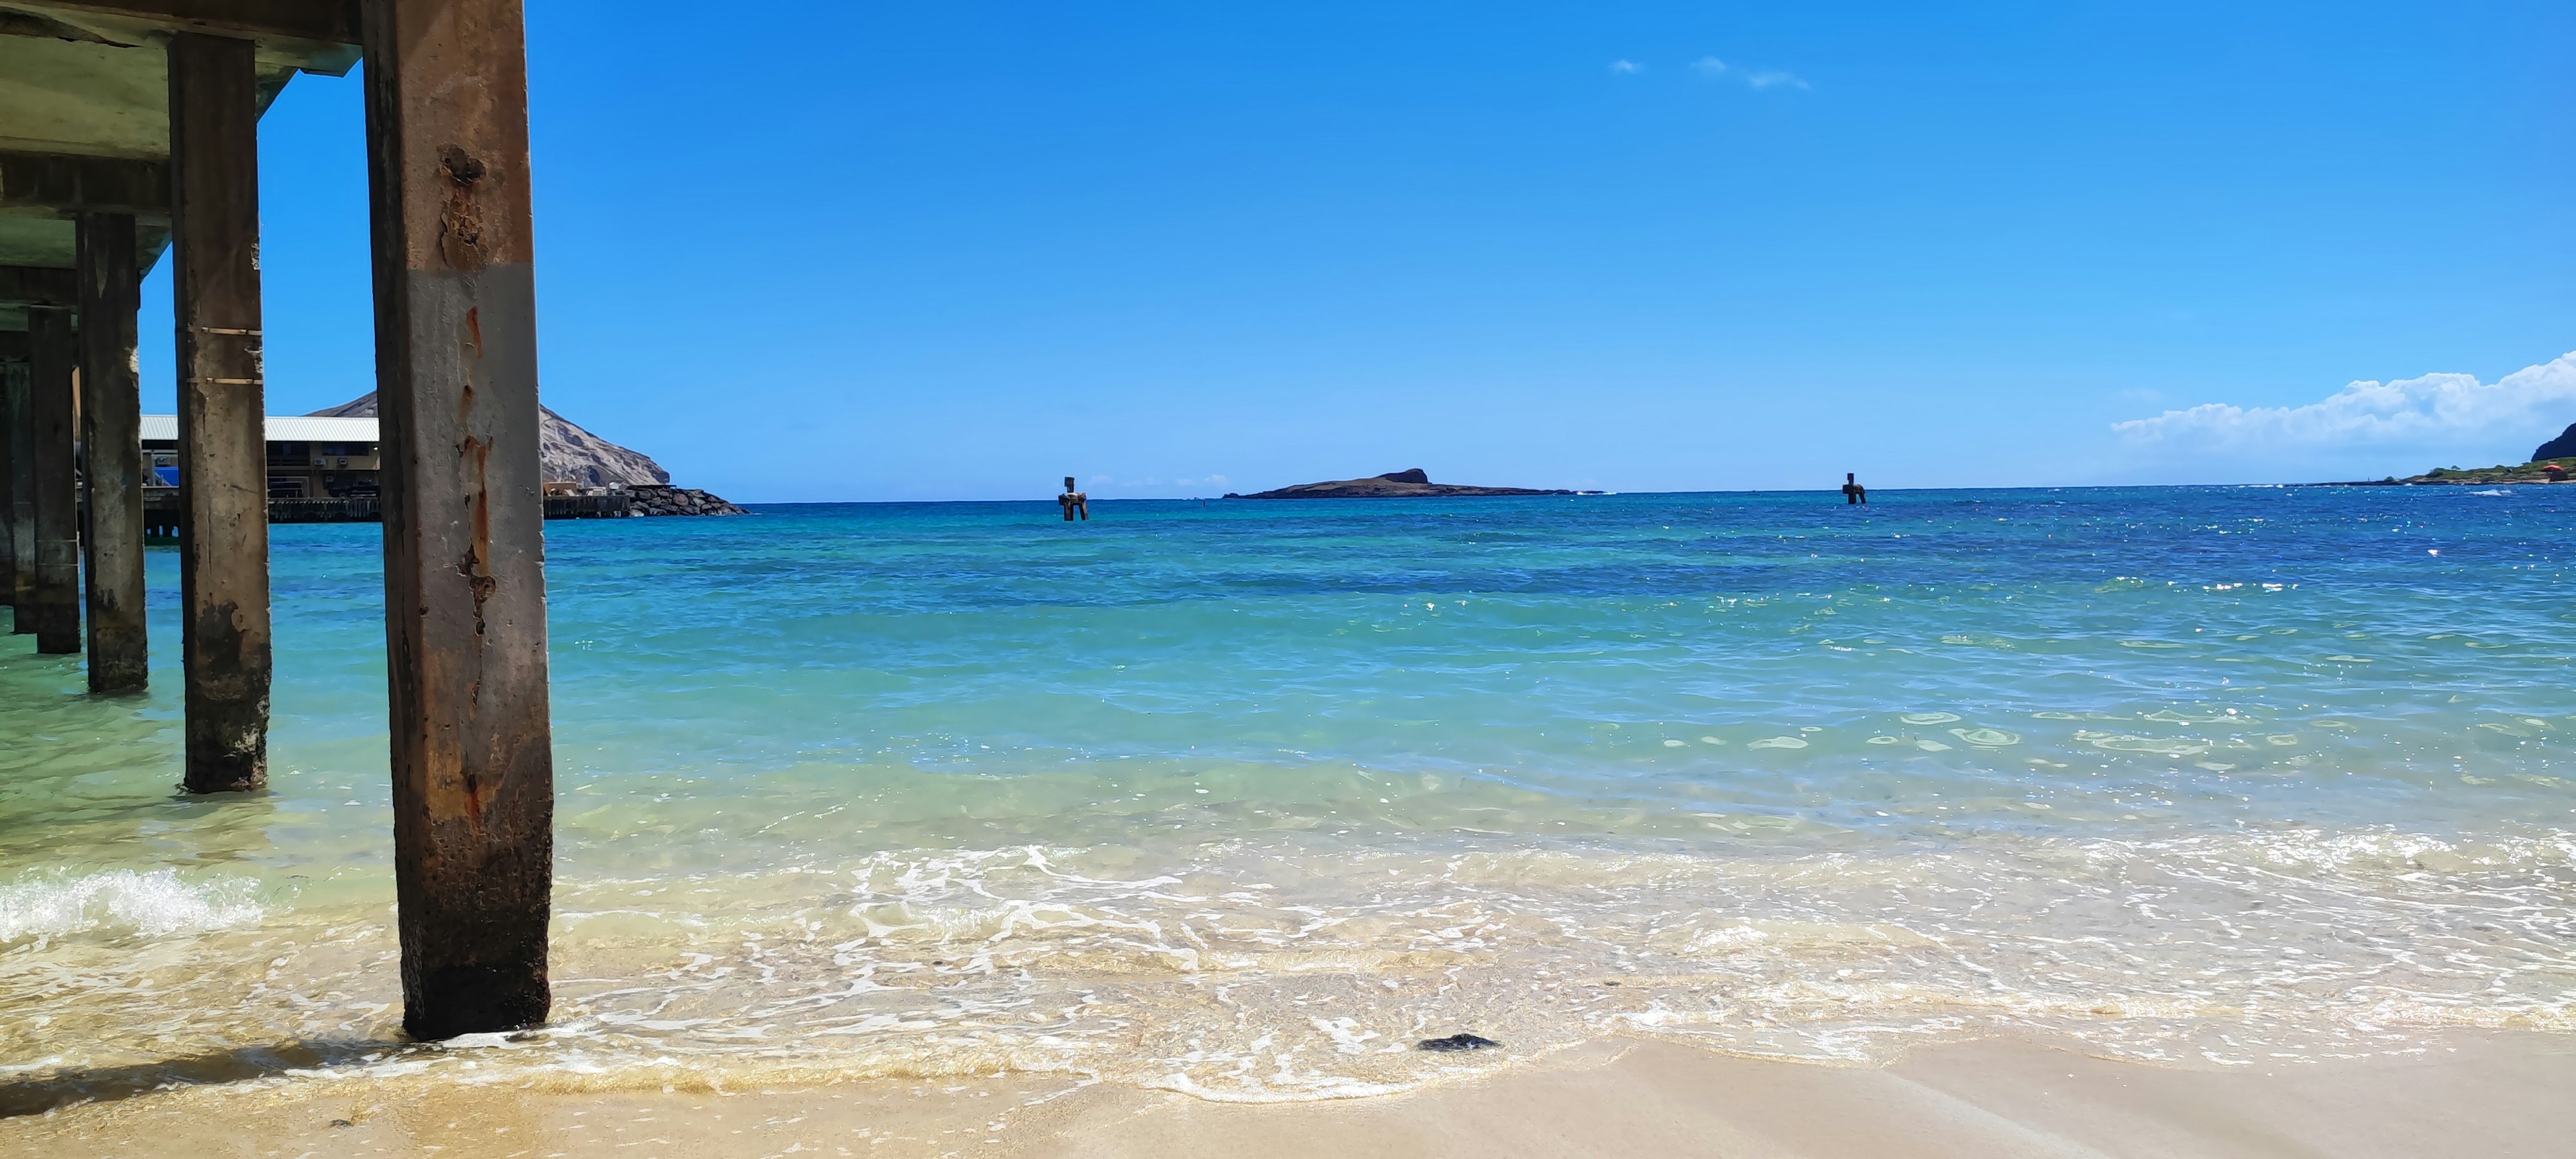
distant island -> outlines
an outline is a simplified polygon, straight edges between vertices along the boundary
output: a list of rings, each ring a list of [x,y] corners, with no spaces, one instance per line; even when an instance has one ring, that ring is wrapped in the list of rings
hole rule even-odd
[[[2325,484],[2351,486],[2541,484],[2567,481],[2576,465],[2576,424],[2571,424],[2563,433],[2536,448],[2529,462],[2517,465],[2508,464],[2476,468],[2445,467],[2407,478],[2389,477],[2379,480],[2364,480]]]
[[[1415,468],[1365,478],[1302,484],[1247,495],[1227,492],[1225,499],[1301,499],[1572,495],[1580,492],[1558,489],[1533,489],[1432,483],[1423,469]]]

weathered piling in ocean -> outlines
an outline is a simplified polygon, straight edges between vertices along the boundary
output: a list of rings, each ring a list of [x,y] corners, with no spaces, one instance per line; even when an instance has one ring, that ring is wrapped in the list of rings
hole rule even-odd
[[[20,455],[17,444],[24,419],[18,408],[25,395],[27,336],[19,331],[0,331],[0,604],[9,607],[16,620],[18,556],[16,535],[20,521],[16,500],[16,478]]]
[[[192,792],[241,791],[264,786],[271,666],[266,469],[263,410],[256,125],[259,109],[254,43],[250,40],[182,31],[170,36],[167,47],[172,236],[181,489],[181,612],[185,723],[185,787]]]
[[[80,306],[81,425],[88,532],[81,540],[85,579],[89,691],[109,694],[143,691],[148,681],[140,412],[136,355],[139,297],[135,219],[125,213],[85,213],[78,219],[77,264]]]
[[[10,546],[8,574],[0,579],[6,586],[5,598],[13,610],[13,634],[31,634],[35,631],[33,610],[35,545],[33,464],[32,371],[29,361],[29,335],[20,332],[4,336],[15,338],[19,356],[9,367],[10,372],[0,383],[5,389],[8,455],[6,467]]]
[[[0,18],[1,207],[13,215],[0,243],[0,353],[23,348],[28,365],[3,376],[0,507],[8,513],[0,590],[48,653],[79,650],[81,606],[73,472],[74,366],[82,363],[96,530],[90,541],[93,688],[112,691],[141,683],[140,536],[174,524],[180,543],[187,788],[245,790],[263,783],[271,656],[256,137],[259,112],[298,70],[342,76],[364,53],[379,389],[385,402],[382,474],[395,843],[406,1028],[425,1038],[527,1026],[546,1017],[552,811],[523,28],[517,0],[7,0]],[[179,496],[145,505],[132,372],[134,276],[160,256],[166,219],[177,318]]]
[[[518,0],[362,0],[384,486],[395,850],[406,1030],[426,1039],[540,1023],[550,1009],[547,958],[553,800],[547,667],[524,31]]]
[[[62,306],[27,306],[30,359],[29,421],[33,448],[31,463],[34,532],[34,581],[30,598],[19,605],[18,615],[31,624],[40,654],[73,654],[80,650],[77,502],[74,448],[75,373],[77,354],[72,311]]]

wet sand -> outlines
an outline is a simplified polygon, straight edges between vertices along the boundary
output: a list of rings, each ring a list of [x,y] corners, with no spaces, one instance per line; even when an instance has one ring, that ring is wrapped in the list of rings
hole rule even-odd
[[[605,1156],[938,1155],[1091,1157],[1206,1154],[1261,1159],[1300,1157],[1724,1156],[1832,1159],[1890,1156],[2566,1156],[2576,1144],[2576,1038],[2530,1031],[2454,1035],[2421,1055],[2259,1067],[2169,1067],[2110,1061],[2042,1043],[1996,1040],[1920,1048],[1885,1068],[1834,1067],[1721,1056],[1659,1041],[1600,1041],[1434,1088],[1375,1098],[1283,1104],[1233,1104],[1046,1076],[870,1082],[738,1090],[569,1091],[325,1079],[156,1091],[0,1119],[0,1155],[278,1155]]]

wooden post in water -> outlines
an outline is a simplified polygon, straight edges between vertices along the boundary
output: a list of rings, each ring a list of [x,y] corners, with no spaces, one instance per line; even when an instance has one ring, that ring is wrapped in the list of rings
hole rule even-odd
[[[139,406],[136,349],[139,288],[134,217],[119,213],[84,213],[78,220],[77,254],[81,319],[81,427],[90,532],[83,540],[90,692],[111,694],[143,691],[148,680]]]
[[[31,620],[39,654],[73,654],[80,650],[77,500],[74,455],[74,372],[78,356],[71,311],[60,306],[27,306],[30,343],[30,422],[33,445],[34,586],[29,602],[19,604],[19,617]]]
[[[17,575],[15,482],[19,457],[18,434],[25,421],[18,405],[25,395],[26,335],[18,331],[0,332],[0,604],[9,607],[16,620]]]
[[[10,573],[0,581],[6,583],[6,598],[13,610],[13,634],[33,634],[36,617],[32,607],[35,586],[34,449],[32,402],[32,366],[21,360],[14,376],[6,381],[7,435],[9,443]]]
[[[546,939],[550,905],[552,792],[523,16],[519,0],[361,0],[377,328],[395,849],[406,1031],[427,1040],[539,1024],[550,1009]]]
[[[264,786],[271,655],[257,195],[256,82],[252,41],[185,32],[172,35],[167,49],[172,181],[172,228],[181,501],[181,605],[186,747],[184,785],[192,793],[250,790]]]

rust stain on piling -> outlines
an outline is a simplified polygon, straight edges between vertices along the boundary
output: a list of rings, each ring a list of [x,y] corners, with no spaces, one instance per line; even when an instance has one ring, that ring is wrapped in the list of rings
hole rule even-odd
[[[487,262],[484,255],[485,225],[475,188],[487,173],[482,161],[452,143],[441,149],[441,165],[448,187],[439,222],[439,249],[447,265],[458,271],[480,270]]]
[[[481,544],[471,549],[458,561],[457,572],[468,580],[472,596],[476,606],[477,635],[483,634],[482,607],[497,588],[497,581],[486,571],[481,554]]]
[[[475,631],[478,639],[486,635],[485,604],[497,591],[497,582],[489,568],[491,536],[490,500],[486,475],[491,445],[469,435],[460,446],[460,457],[466,460],[473,474],[473,482],[468,494],[470,537],[466,552],[459,560],[456,570],[467,579],[474,604]]]

